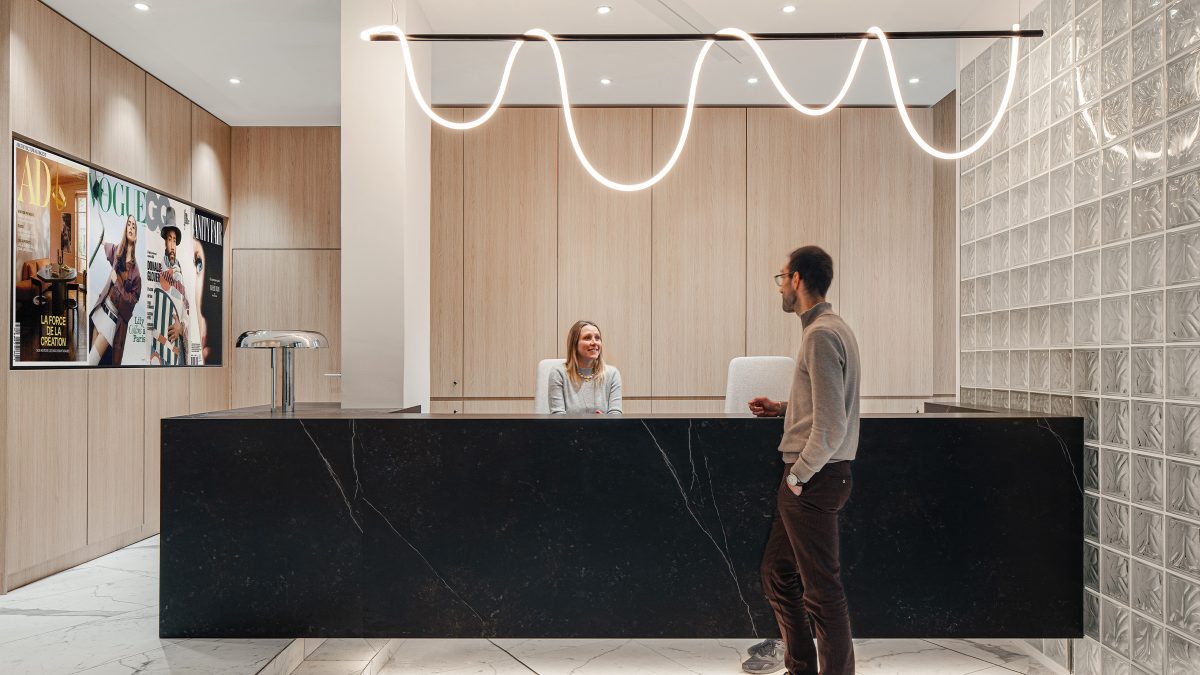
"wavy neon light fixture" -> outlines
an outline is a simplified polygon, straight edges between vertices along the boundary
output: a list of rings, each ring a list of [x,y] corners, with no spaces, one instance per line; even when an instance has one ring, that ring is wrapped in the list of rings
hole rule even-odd
[[[547,41],[554,57],[564,118],[573,151],[583,167],[598,182],[616,191],[635,192],[649,188],[661,181],[675,166],[686,144],[693,116],[697,90],[704,63],[714,43],[712,39],[705,40],[693,66],[683,126],[674,150],[667,162],[648,179],[635,183],[624,183],[610,179],[594,167],[579,143],[571,110],[566,74],[561,52],[554,36],[544,29],[536,28],[526,32],[524,36]],[[967,148],[956,152],[945,152],[932,147],[916,129],[905,106],[892,54],[886,33],[878,27],[870,27],[867,32],[879,40],[884,55],[891,87],[903,125],[914,142],[925,152],[940,159],[956,160],[977,152],[990,138],[1002,121],[1012,95],[1019,61],[1019,35],[1012,36],[1009,70],[1005,91],[998,109],[986,131]],[[449,129],[468,130],[481,126],[495,114],[504,99],[513,66],[524,41],[515,41],[506,61],[496,95],[492,102],[478,118],[465,122],[447,120],[436,113],[425,98],[418,83],[407,37],[397,25],[381,25],[363,30],[360,36],[364,41],[400,41],[409,88],[422,111],[434,122]],[[756,55],[780,96],[795,110],[808,116],[822,116],[837,108],[848,92],[858,71],[869,38],[862,38],[841,89],[831,102],[818,108],[808,107],[796,100],[783,84],[763,51],[754,37],[739,28],[725,28],[715,34],[739,39],[747,44]],[[1013,24],[1014,34],[1020,30],[1019,24]]]

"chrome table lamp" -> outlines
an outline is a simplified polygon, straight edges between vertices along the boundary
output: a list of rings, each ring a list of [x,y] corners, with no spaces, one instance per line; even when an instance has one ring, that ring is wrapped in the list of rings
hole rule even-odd
[[[292,351],[297,348],[308,349],[317,349],[329,347],[329,340],[320,332],[304,330],[252,330],[241,333],[236,342],[236,348],[271,349],[271,412],[277,410],[276,384],[277,380],[276,363],[276,350],[282,350],[283,355],[282,374],[282,400],[279,404],[284,414],[294,412],[294,375]]]

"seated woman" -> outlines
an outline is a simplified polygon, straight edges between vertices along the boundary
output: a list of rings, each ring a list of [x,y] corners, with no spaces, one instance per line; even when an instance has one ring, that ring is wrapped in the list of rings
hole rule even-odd
[[[608,414],[622,414],[621,378],[618,369],[603,363],[601,332],[594,322],[578,321],[570,329],[567,339],[567,357],[565,363],[557,366],[550,372],[548,393],[550,412],[554,414],[583,413]]]

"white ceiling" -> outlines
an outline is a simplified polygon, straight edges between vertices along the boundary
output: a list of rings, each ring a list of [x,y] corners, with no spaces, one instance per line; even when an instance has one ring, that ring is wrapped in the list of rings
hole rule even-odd
[[[160,79],[232,125],[331,125],[339,123],[339,0],[148,0],[150,12],[135,11],[130,0],[43,0],[52,7]],[[874,24],[890,31],[1007,27],[972,24],[972,16],[996,16],[996,0],[793,0],[799,11],[783,14],[780,0],[410,0],[420,6],[435,32],[519,33],[536,26],[558,33],[709,32],[732,25],[752,32],[861,31]],[[562,45],[573,104],[682,104],[698,45],[693,43],[569,43]],[[415,49],[434,49],[432,99],[445,104],[490,103],[509,46],[503,43],[416,45]],[[852,42],[763,43],[784,84],[802,101],[821,104],[836,94],[857,46]],[[701,104],[777,104],[782,103],[752,54],[740,43],[721,43],[709,56],[698,93]],[[956,45],[953,41],[894,41],[893,45],[908,104],[933,104],[954,88]],[[560,101],[549,47],[535,42],[523,48],[513,72],[507,103],[556,104]],[[862,105],[891,105],[893,101],[878,43],[872,43],[846,103]],[[381,24],[390,21],[390,0],[379,0]],[[604,17],[594,11],[599,4],[610,4],[614,10]],[[751,75],[762,78],[756,86],[746,83]],[[227,83],[234,75],[243,81],[239,86]],[[608,87],[598,83],[603,76],[613,80]],[[914,75],[922,80],[914,86],[906,82]]]

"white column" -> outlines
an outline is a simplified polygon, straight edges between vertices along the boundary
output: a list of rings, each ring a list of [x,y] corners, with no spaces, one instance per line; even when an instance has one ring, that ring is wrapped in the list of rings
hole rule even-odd
[[[341,317],[342,404],[344,408],[379,408],[421,405],[428,412],[429,396],[430,288],[429,265],[429,122],[409,95],[400,49],[397,43],[366,43],[358,37],[363,28],[392,22],[390,3],[382,0],[341,0]],[[397,24],[408,32],[428,32],[427,22],[414,2],[396,2]],[[416,47],[422,90],[429,95],[429,67],[427,50]]]

